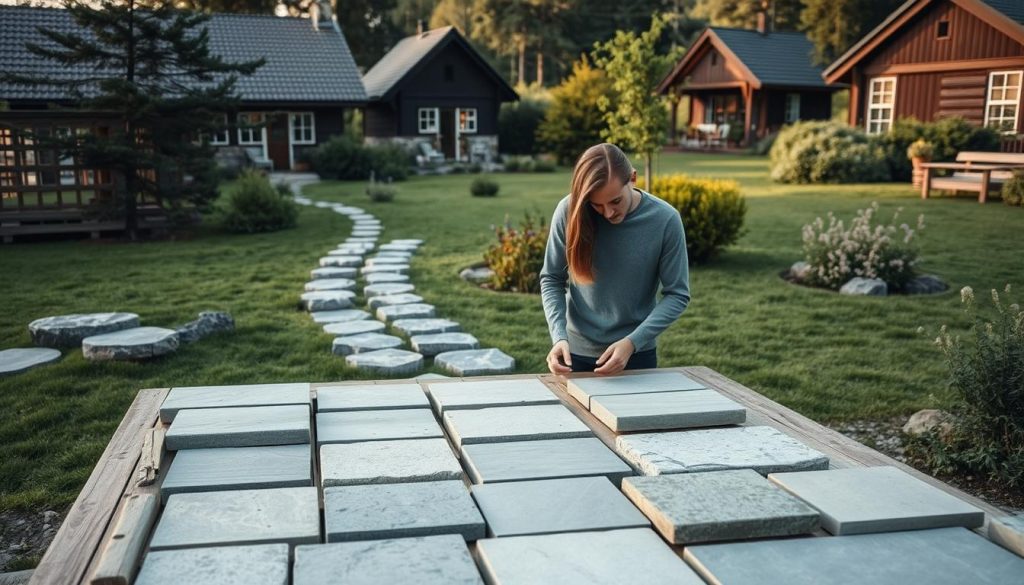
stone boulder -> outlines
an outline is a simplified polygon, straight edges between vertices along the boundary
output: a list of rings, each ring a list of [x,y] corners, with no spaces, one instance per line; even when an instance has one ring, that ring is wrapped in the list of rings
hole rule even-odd
[[[181,343],[192,343],[211,334],[222,331],[229,331],[234,330],[235,325],[233,317],[229,313],[214,311],[205,311],[199,313],[198,319],[185,324],[176,329]]]
[[[907,294],[933,294],[942,292],[948,289],[948,286],[942,279],[935,275],[922,275],[913,279],[905,285],[903,291]]]
[[[903,433],[913,436],[918,436],[936,430],[942,435],[947,435],[953,430],[953,419],[952,415],[944,411],[936,409],[925,409],[914,413],[902,428]]]
[[[74,347],[80,344],[87,337],[138,327],[139,323],[139,315],[132,313],[113,312],[108,313],[73,314],[42,318],[31,322],[28,327],[33,343],[41,347],[63,348]]]
[[[873,279],[858,277],[854,277],[846,283],[840,289],[839,294],[859,296],[887,296],[888,292],[888,286],[886,282],[880,279]]]
[[[462,270],[459,274],[460,278],[472,283],[479,284],[490,281],[494,274],[493,270],[487,267],[470,267]]]
[[[156,327],[139,327],[110,333],[88,337],[82,341],[83,357],[91,361],[126,360],[146,360],[176,351],[180,343],[178,333],[174,330]]]
[[[811,266],[808,262],[802,261],[798,261],[791,266],[789,272],[791,278],[798,281],[803,281],[811,271]]]

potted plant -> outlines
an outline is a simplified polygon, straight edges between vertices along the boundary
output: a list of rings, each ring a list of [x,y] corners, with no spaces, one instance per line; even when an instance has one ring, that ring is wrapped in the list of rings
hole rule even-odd
[[[913,187],[920,188],[923,177],[923,170],[920,166],[924,163],[931,161],[934,154],[934,145],[920,137],[919,139],[909,145],[907,151],[907,155],[913,164],[912,183]]]

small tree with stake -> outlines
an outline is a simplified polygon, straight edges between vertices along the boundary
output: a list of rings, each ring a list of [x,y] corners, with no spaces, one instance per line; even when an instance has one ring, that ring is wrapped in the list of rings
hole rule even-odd
[[[7,80],[29,85],[59,88],[83,110],[115,112],[119,119],[119,131],[103,136],[73,133],[38,138],[92,168],[107,168],[124,179],[115,208],[123,214],[129,238],[137,238],[137,204],[144,194],[154,194],[173,211],[189,203],[201,207],[216,197],[216,176],[211,149],[204,137],[223,129],[224,117],[237,109],[238,98],[234,91],[237,75],[251,75],[264,61],[229,63],[210,52],[208,31],[203,25],[210,16],[176,9],[172,1],[104,0],[92,1],[64,0],[64,6],[80,30],[67,32],[38,28],[48,43],[26,43],[27,50],[64,67],[89,71],[85,76],[53,77],[5,74]],[[180,178],[191,176],[187,188]]]

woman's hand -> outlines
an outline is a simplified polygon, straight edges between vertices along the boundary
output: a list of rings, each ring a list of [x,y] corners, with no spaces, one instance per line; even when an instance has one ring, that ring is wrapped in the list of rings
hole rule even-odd
[[[596,362],[599,367],[594,370],[595,373],[601,375],[612,375],[620,373],[624,369],[635,350],[633,343],[628,337],[616,342],[609,346]]]
[[[559,375],[571,373],[571,360],[568,341],[564,340],[560,340],[554,344],[547,357],[547,363],[549,370],[554,374]]]

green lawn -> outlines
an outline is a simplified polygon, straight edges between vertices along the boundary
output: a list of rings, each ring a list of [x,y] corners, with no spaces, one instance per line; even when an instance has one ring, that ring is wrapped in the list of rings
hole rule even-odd
[[[1023,213],[996,202],[983,206],[968,198],[921,201],[908,185],[787,186],[771,184],[762,157],[663,155],[658,170],[739,179],[749,200],[748,235],[713,264],[691,271],[691,308],[659,340],[661,366],[707,365],[817,420],[828,421],[894,416],[945,403],[944,367],[938,352],[916,328],[964,323],[957,290],[967,284],[981,291],[1020,279]],[[179,385],[338,380],[355,377],[329,350],[330,338],[296,307],[297,296],[320,255],[344,239],[350,227],[348,219],[323,209],[303,209],[297,229],[268,235],[230,236],[202,229],[174,241],[134,244],[63,242],[0,247],[0,290],[6,308],[0,314],[0,348],[29,346],[28,321],[52,314],[114,310],[138,312],[146,325],[171,326],[193,319],[201,309],[229,310],[237,319],[237,332],[208,338],[152,363],[91,364],[73,349],[60,363],[0,381],[0,509],[66,506],[74,499],[138,388]],[[547,218],[569,184],[565,170],[556,174],[498,175],[502,193],[494,199],[471,198],[468,175],[415,178],[400,185],[394,203],[368,203],[361,183],[325,183],[306,190],[311,197],[357,204],[382,218],[386,237],[424,237],[427,241],[412,265],[417,291],[444,316],[459,321],[486,346],[496,346],[516,357],[521,372],[541,372],[549,344],[539,296],[487,292],[458,280],[457,270],[478,260],[493,236],[492,225],[532,210]],[[924,271],[940,274],[953,285],[949,292],[931,297],[849,298],[787,284],[777,274],[800,257],[800,226],[831,210],[846,218],[873,201],[881,202],[884,217],[901,205],[908,220],[924,212],[927,226],[921,241]]]

